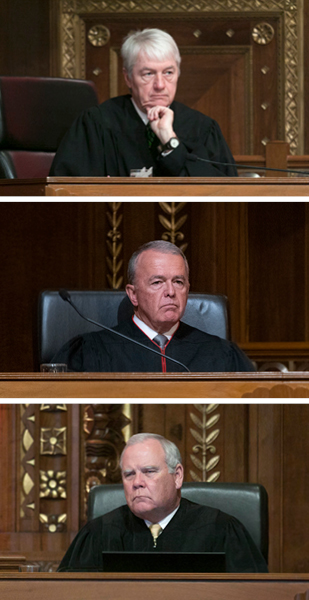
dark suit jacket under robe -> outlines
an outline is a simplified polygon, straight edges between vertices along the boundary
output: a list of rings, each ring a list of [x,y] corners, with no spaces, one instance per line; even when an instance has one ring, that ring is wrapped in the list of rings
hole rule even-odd
[[[226,572],[254,573],[259,572],[267,572],[266,562],[247,531],[237,519],[216,509],[196,504],[182,498],[179,509],[157,539],[157,547],[153,549],[153,538],[148,528],[143,520],[135,516],[126,505],[115,510],[86,524],[73,541],[59,566],[59,570],[102,570],[102,550],[106,551],[189,552],[226,552]]]
[[[101,331],[78,336],[67,342],[53,358],[52,362],[67,363],[69,371],[94,372],[184,372],[185,368],[168,360],[167,355],[186,365],[191,372],[239,372],[254,371],[253,365],[237,345],[229,341],[203,332],[180,321],[179,326],[164,350],[164,354],[160,356],[118,336],[106,331]],[[160,352],[160,348],[135,324],[132,318],[117,325],[114,329],[143,344]]]
[[[235,164],[233,158],[218,124],[211,118],[178,102],[173,102],[170,107],[174,112],[174,130],[181,142],[179,147],[163,158],[156,149],[159,144],[158,138],[149,150],[146,134],[146,127],[133,106],[130,94],[110,99],[99,105],[86,110],[75,121],[61,142],[51,168],[50,175],[61,176],[130,176],[130,170],[153,167],[153,176],[162,176],[201,177],[238,176],[235,166],[220,166],[189,160],[187,155],[192,153],[202,158]]]

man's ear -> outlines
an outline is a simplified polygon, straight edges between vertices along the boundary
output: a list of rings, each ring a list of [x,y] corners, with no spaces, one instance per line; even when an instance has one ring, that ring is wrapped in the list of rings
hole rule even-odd
[[[183,482],[184,476],[184,472],[183,465],[180,463],[178,463],[175,470],[175,485],[176,489],[181,489]]]
[[[132,284],[127,284],[126,287],[126,292],[133,306],[137,307],[138,305],[138,303],[135,290],[135,286]]]
[[[127,71],[124,67],[123,70],[123,74],[125,81],[125,82],[129,89],[131,89],[131,81]]]

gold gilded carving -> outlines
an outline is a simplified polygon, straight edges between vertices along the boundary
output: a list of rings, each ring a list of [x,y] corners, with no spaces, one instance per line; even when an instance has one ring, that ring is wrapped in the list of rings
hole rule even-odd
[[[47,515],[40,512],[39,519],[42,524],[42,530],[51,533],[61,532],[65,530],[65,525],[67,518],[67,514],[53,515]]]
[[[35,479],[35,445],[34,441],[35,429],[35,405],[27,404],[23,404],[20,408],[20,494],[20,499],[19,514],[21,519],[30,516],[30,510],[29,505],[35,505],[35,487],[34,483]]]
[[[216,448],[213,443],[219,435],[220,429],[213,429],[220,419],[219,413],[211,414],[218,409],[218,404],[195,404],[194,407],[201,414],[190,412],[190,417],[196,428],[190,428],[190,432],[197,443],[192,448],[192,453],[190,457],[199,474],[192,470],[189,471],[193,481],[205,481],[212,482],[217,481],[220,475],[220,471],[216,471],[209,473],[216,467],[220,460],[220,455],[215,455]],[[215,456],[209,458],[209,452]]]
[[[87,36],[89,41],[93,46],[97,47],[101,47],[107,44],[110,38],[110,32],[108,28],[106,26],[99,24],[100,25],[93,26],[89,31]]]
[[[183,215],[176,220],[176,215],[183,209],[187,202],[173,202],[169,203],[165,202],[158,202],[161,208],[167,215],[168,213],[168,218],[163,215],[159,214],[159,220],[161,224],[166,230],[161,236],[163,240],[169,241],[175,244],[184,240],[184,234],[179,230],[183,226],[187,219],[187,215]],[[188,245],[189,244],[185,243],[180,246],[182,251],[185,251]]]
[[[65,404],[41,404],[40,411],[52,412],[59,411],[67,411],[67,405]]]
[[[40,445],[40,451],[41,455],[48,454],[55,455],[59,454],[62,455],[66,455],[67,451],[66,444],[66,427],[59,428],[55,428],[41,428]]]
[[[40,497],[57,498],[66,498],[66,471],[56,472],[52,470],[44,471],[40,469]]]
[[[264,22],[259,24],[254,27],[252,33],[252,37],[255,43],[262,45],[266,45],[271,42],[274,37],[275,32],[273,27],[268,23]]]
[[[32,479],[29,474],[30,473],[25,473],[22,483],[23,491],[26,497],[30,493],[34,485],[34,483]]]
[[[26,429],[23,434],[22,438],[23,448],[25,452],[28,452],[29,448],[30,448],[34,441],[32,436],[29,431],[29,430]]]
[[[119,458],[125,444],[124,434],[123,432],[131,422],[130,418],[124,414],[124,405],[120,404],[95,404],[86,406],[84,411],[85,453],[85,502],[90,489],[95,485],[106,483],[117,483],[121,481],[121,474],[119,464]]]
[[[121,234],[120,227],[122,221],[123,215],[118,213],[119,210],[122,204],[121,202],[110,202],[108,205],[110,209],[107,213],[108,220],[112,229],[107,232],[107,247],[109,255],[106,258],[107,265],[110,272],[107,274],[107,278],[109,285],[112,289],[117,289],[121,288],[123,280],[123,276],[118,274],[123,264],[123,260],[119,258],[122,250]]]

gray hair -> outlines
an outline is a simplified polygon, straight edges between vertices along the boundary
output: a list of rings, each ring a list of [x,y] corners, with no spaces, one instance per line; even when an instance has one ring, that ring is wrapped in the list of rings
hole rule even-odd
[[[123,455],[125,451],[128,447],[136,444],[141,443],[149,439],[153,439],[158,441],[161,445],[164,451],[165,455],[165,461],[167,465],[169,473],[174,473],[177,465],[182,463],[182,459],[179,451],[177,447],[174,443],[169,440],[158,434],[148,433],[140,433],[132,436],[128,441],[124,449],[121,454],[120,459],[120,468],[122,468],[122,463]]]
[[[162,240],[155,240],[144,244],[136,251],[132,255],[129,261],[128,266],[127,276],[129,284],[134,284],[136,274],[137,262],[139,256],[144,252],[148,250],[153,250],[164,254],[168,254],[179,255],[183,258],[188,278],[189,278],[189,267],[188,262],[184,254],[181,249],[174,244],[170,242]]]
[[[181,59],[179,50],[177,45],[173,38],[166,32],[162,30],[154,28],[148,28],[141,31],[131,31],[125,38],[121,49],[121,53],[123,61],[123,65],[130,77],[131,77],[133,67],[137,59],[139,53],[142,52],[150,59],[161,61],[165,60],[172,56],[174,58],[178,68],[178,73],[180,73],[180,65]]]

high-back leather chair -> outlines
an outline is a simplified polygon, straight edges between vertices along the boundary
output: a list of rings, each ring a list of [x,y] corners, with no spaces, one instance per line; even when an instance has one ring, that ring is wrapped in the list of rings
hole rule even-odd
[[[0,81],[0,178],[38,178],[48,176],[51,164],[62,137],[74,120],[84,109],[98,104],[98,98],[94,83],[89,81],[60,78],[1,76]]]
[[[68,303],[62,300],[58,291],[45,291],[40,294],[38,315],[39,319],[38,328],[39,333],[38,346],[39,364],[50,362],[55,353],[68,341],[78,335],[94,331],[99,331],[98,327],[83,320]],[[73,301],[82,314],[108,327],[113,327],[133,315],[133,306],[124,291],[108,291],[71,291],[70,294]],[[192,326],[214,335],[227,339],[229,338],[228,302],[224,295],[190,294],[184,316],[182,320]]]
[[[245,527],[267,562],[268,558],[268,497],[265,488],[259,484],[239,483],[216,483],[192,482],[183,484],[182,491],[182,496],[191,501],[219,509],[237,518]],[[88,520],[91,520],[113,510],[126,503],[122,484],[111,484],[94,486],[90,491],[88,499]]]

